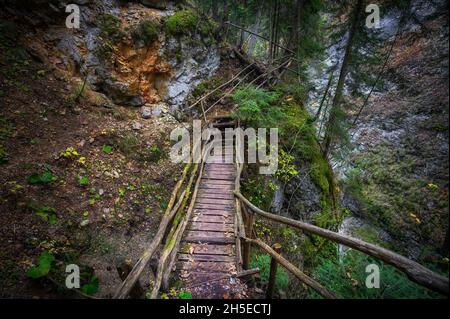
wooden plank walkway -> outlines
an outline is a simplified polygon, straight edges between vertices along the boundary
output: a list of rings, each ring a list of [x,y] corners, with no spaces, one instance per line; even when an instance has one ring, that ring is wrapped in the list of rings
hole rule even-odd
[[[236,169],[235,162],[228,163],[233,160],[232,156],[223,154],[221,158],[213,154],[214,162],[205,164],[204,171],[201,179],[192,217],[183,237],[178,254],[176,267],[185,286],[191,290],[194,298],[236,298],[243,297],[241,292],[246,290],[239,280],[230,276],[237,274],[235,219],[236,211],[233,192],[235,185]],[[225,153],[225,146],[222,151]]]

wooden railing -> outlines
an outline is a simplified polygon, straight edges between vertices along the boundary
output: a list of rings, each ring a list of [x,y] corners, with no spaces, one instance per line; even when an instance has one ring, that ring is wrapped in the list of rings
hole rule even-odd
[[[170,198],[165,212],[156,234],[152,241],[131,270],[113,296],[114,299],[122,299],[126,298],[137,283],[142,273],[159,247],[161,246],[161,255],[159,258],[155,276],[155,280],[151,294],[152,299],[157,298],[161,285],[167,288],[170,273],[176,259],[177,253],[183,233],[191,216],[204,166],[206,154],[210,151],[211,144],[206,145],[201,141],[197,141],[193,147],[193,151],[190,156],[183,170],[182,176],[175,186]],[[202,156],[199,164],[194,161],[194,155],[198,150]],[[186,210],[188,202],[190,203]]]
[[[432,271],[416,262],[387,249],[363,241],[359,239],[344,235],[306,223],[266,212],[262,210],[254,205],[240,193],[240,177],[242,170],[243,164],[237,164],[237,174],[235,182],[235,195],[236,199],[238,230],[239,242],[243,240],[243,256],[242,260],[244,269],[248,269],[251,251],[251,245],[256,245],[263,250],[272,256],[273,260],[272,267],[278,263],[295,276],[300,281],[313,289],[325,298],[340,298],[336,294],[328,290],[315,280],[305,274],[297,267],[280,255],[277,247],[272,248],[259,239],[252,239],[254,218],[255,214],[264,218],[296,228],[308,233],[316,235],[357,250],[381,260],[395,267],[406,274],[410,280],[439,293],[449,296],[449,279]],[[271,297],[271,288],[273,292],[273,283],[269,280],[267,296]],[[245,211],[245,223],[241,212]],[[275,272],[272,268],[271,273]]]

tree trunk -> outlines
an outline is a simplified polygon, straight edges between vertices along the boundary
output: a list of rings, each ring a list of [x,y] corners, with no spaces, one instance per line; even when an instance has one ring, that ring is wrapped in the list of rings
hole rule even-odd
[[[214,21],[218,21],[219,17],[218,10],[218,1],[212,1],[212,16],[214,20]]]
[[[287,47],[292,50],[293,50],[297,47],[299,38],[300,26],[300,21],[302,13],[305,0],[297,0],[296,2],[294,16],[293,16],[291,36],[288,43]]]
[[[239,35],[237,47],[241,50],[244,42],[244,39],[245,31],[241,29]],[[244,25],[245,21],[245,17],[246,18],[244,14],[243,13],[240,17],[240,21],[239,23],[240,25]],[[243,7],[246,8],[247,6],[247,1],[243,1]]]
[[[354,9],[347,43],[338,81],[330,112],[329,118],[327,124],[324,143],[323,152],[324,157],[327,157],[330,151],[335,125],[337,125],[336,118],[336,112],[339,108],[342,101],[343,90],[345,82],[352,56],[352,52],[355,38],[361,20],[362,14],[363,0],[358,0]]]
[[[226,22],[228,22],[229,10],[228,4],[228,0],[224,0],[223,3],[223,10],[221,18],[220,29],[221,30],[223,31],[225,23]],[[213,0],[214,2],[216,1],[214,0]]]
[[[260,5],[257,10],[255,22],[252,28],[251,27],[251,31],[255,33],[259,33],[259,30],[261,21],[262,9],[262,5]],[[247,54],[252,57],[255,46],[255,45],[257,41],[257,37],[251,34],[250,34],[248,42],[248,45]]]

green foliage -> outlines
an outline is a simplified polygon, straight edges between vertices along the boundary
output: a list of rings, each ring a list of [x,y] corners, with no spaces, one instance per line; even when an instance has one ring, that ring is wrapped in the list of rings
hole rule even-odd
[[[52,264],[55,259],[54,256],[47,251],[45,251],[40,255],[39,259],[38,264],[37,266],[33,266],[27,270],[27,276],[30,278],[35,279],[40,278],[45,276],[50,272]]]
[[[49,184],[57,180],[57,177],[53,175],[53,173],[49,171],[45,171],[45,172],[41,174],[37,173],[34,173],[27,178],[27,182],[30,184],[34,185],[38,184],[40,185],[45,184]]]
[[[149,45],[151,44],[158,39],[158,34],[160,30],[160,25],[158,21],[151,20],[148,20],[141,22],[133,34],[134,39],[143,41],[145,45]]]
[[[320,282],[327,283],[327,288],[333,291],[341,297],[347,299],[420,299],[437,298],[442,297],[437,294],[409,280],[407,276],[394,267],[359,252],[351,250],[343,257],[341,261],[332,261],[328,259],[323,259],[317,268],[314,273],[314,278]],[[368,274],[365,270],[368,264],[378,264],[380,271],[380,289],[374,288],[370,289],[366,287],[365,281]],[[319,296],[314,292],[310,291],[309,298],[318,298]]]
[[[191,34],[195,32],[199,23],[199,17],[194,11],[190,10],[182,10],[177,12],[173,15],[168,17],[164,20],[164,27],[166,34],[174,36],[184,35]]]
[[[294,164],[294,156],[286,152],[282,149],[279,151],[278,162],[278,168],[276,174],[277,178],[285,183],[289,182],[290,180],[298,174],[298,172],[295,165]]]
[[[96,293],[98,291],[99,287],[99,280],[97,276],[92,276],[89,282],[88,283],[81,286],[80,290],[84,293],[88,295],[92,295]]]
[[[346,176],[346,191],[358,200],[361,214],[377,225],[387,230],[389,234],[398,240],[404,240],[406,235],[412,232],[421,238],[422,243],[427,243],[434,246],[433,243],[442,242],[445,235],[445,227],[436,227],[436,225],[446,225],[448,221],[448,194],[444,186],[446,182],[442,180],[430,181],[432,180],[418,178],[414,172],[421,168],[422,163],[412,151],[402,150],[390,143],[383,142],[369,152],[352,157],[354,169],[348,172]],[[428,251],[424,248],[421,258],[427,258]],[[396,247],[400,251],[405,247]]]
[[[251,84],[243,88],[238,89],[231,95],[232,99],[240,106],[233,112],[232,116],[250,124],[257,128],[264,127],[277,127],[279,122],[283,119],[283,113],[276,103],[281,96],[278,92],[259,89]]]
[[[114,45],[118,43],[124,36],[124,33],[121,29],[122,25],[121,20],[117,17],[111,14],[102,14],[99,18],[100,36],[100,40],[98,45],[95,50],[95,55],[101,60],[106,63],[111,62],[112,57],[115,50]]]
[[[89,184],[89,178],[86,176],[79,176],[78,179],[78,181],[81,186],[85,186]]]
[[[311,165],[310,175],[315,184],[321,189],[322,193],[326,194],[327,196],[329,193],[329,182],[328,180],[329,168],[326,162],[322,160],[315,160]]]
[[[246,180],[242,187],[242,191],[244,195],[248,198],[251,203],[258,207],[262,209],[266,209],[269,207],[273,192],[273,190],[268,189],[265,185],[264,179],[259,176],[254,177],[256,178],[250,178]]]
[[[43,220],[47,222],[52,225],[56,224],[57,222],[57,216],[56,209],[52,207],[45,205],[39,205],[31,203],[29,206],[31,209],[35,211],[36,216],[40,217]]]
[[[80,156],[80,155],[77,150],[73,147],[67,147],[66,150],[65,150],[60,153],[60,157],[67,158],[67,159],[76,158]]]
[[[192,293],[188,291],[181,291],[179,294],[179,299],[192,299]]]
[[[102,149],[103,153],[107,154],[111,154],[113,151],[113,147],[111,145],[105,144],[102,147]]]
[[[254,268],[258,267],[260,271],[261,280],[263,284],[267,284],[269,279],[270,271],[271,256],[268,254],[262,254],[258,255],[252,255],[250,263],[250,268]],[[275,284],[275,291],[286,291],[288,285],[289,279],[287,272],[283,268],[279,267],[277,269]]]
[[[121,152],[127,156],[131,157],[135,157],[135,156],[139,151],[141,144],[137,136],[132,132],[128,132],[122,137],[120,137],[116,143],[118,148]]]
[[[8,154],[5,149],[3,145],[0,142],[0,164],[7,162],[8,158]]]
[[[157,162],[162,156],[162,152],[161,147],[156,144],[152,144],[148,150],[148,160],[153,162]]]
[[[123,36],[123,32],[121,31],[121,27],[122,25],[121,20],[117,17],[111,14],[103,14],[99,17],[100,27],[100,35],[104,40],[108,40],[112,42],[113,43],[117,43]]]

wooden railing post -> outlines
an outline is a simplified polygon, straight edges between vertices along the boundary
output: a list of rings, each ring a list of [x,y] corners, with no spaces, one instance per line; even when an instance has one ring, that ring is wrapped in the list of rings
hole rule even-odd
[[[272,257],[270,267],[270,271],[267,289],[266,295],[266,299],[272,299],[273,294],[275,287],[277,268],[278,264],[275,258]],[[272,246],[273,250],[277,253],[279,253],[281,249],[281,244],[277,243]]]
[[[250,210],[247,209],[245,205],[242,205],[242,206],[246,212],[247,218],[246,222],[247,236],[248,238],[252,238],[253,229],[254,217],[254,213]],[[251,249],[251,243],[247,241],[244,244],[244,252],[243,263],[244,269],[249,269],[250,265]]]
[[[245,212],[247,217],[246,222],[246,230],[247,236],[248,238],[252,238],[253,227],[254,219],[254,212],[250,210],[249,211],[245,205],[241,205],[241,206]],[[245,241],[244,243],[243,252],[244,256],[243,257],[243,268],[247,270],[250,266],[251,247],[251,243],[249,241]]]

